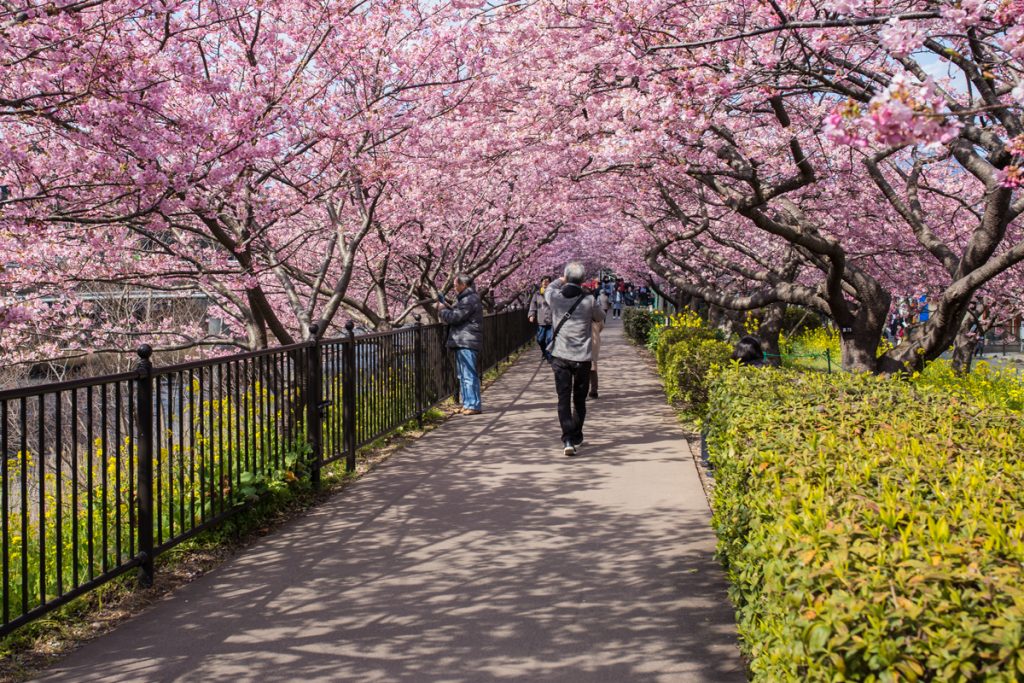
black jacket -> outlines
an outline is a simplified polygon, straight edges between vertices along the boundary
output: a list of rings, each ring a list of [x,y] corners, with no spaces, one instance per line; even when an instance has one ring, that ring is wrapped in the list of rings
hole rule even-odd
[[[483,313],[481,300],[473,287],[468,287],[459,295],[451,308],[442,308],[439,315],[442,321],[450,326],[447,345],[450,348],[465,348],[480,351],[483,343]]]

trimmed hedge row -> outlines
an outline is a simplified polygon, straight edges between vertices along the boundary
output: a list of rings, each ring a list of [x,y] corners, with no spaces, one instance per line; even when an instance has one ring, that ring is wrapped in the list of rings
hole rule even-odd
[[[729,344],[721,340],[716,332],[704,326],[699,316],[693,313],[683,313],[670,319],[669,326],[659,330],[656,339],[655,353],[659,373],[663,381],[669,403],[679,404],[689,412],[696,415],[702,415],[708,402],[708,379],[710,368],[728,363],[732,350]]]
[[[664,318],[663,314],[654,312],[641,308],[625,308],[622,314],[624,331],[628,338],[641,345],[646,345],[651,332]]]
[[[739,628],[755,681],[1024,681],[1024,426],[1020,412],[972,403],[915,383],[863,375],[809,373],[733,366],[718,372],[712,383],[707,422],[711,460],[715,467],[714,522],[738,614]]]

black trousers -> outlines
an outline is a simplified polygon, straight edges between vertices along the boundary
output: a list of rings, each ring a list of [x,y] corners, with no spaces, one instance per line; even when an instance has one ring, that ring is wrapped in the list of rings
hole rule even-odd
[[[568,440],[575,444],[583,440],[583,427],[586,414],[586,402],[590,384],[591,361],[571,361],[555,357],[552,361],[555,383],[558,399],[558,415],[562,433],[562,442]]]

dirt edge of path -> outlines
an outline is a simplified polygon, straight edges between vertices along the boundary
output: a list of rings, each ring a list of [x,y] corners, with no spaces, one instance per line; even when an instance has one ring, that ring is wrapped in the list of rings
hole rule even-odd
[[[380,445],[360,452],[354,473],[331,482],[322,490],[296,500],[293,504],[276,511],[254,529],[240,537],[213,547],[172,549],[159,559],[153,586],[141,589],[127,575],[80,598],[69,613],[50,613],[5,639],[0,657],[0,683],[20,683],[34,678],[83,645],[110,632],[123,623],[141,614],[165,597],[243,553],[264,537],[344,492],[349,486],[376,469],[398,452],[413,445],[425,435],[437,429],[458,413],[458,407],[448,401],[434,409],[440,413],[422,428],[382,437]],[[493,385],[518,361],[528,347],[524,346],[486,375],[482,382],[481,391]]]

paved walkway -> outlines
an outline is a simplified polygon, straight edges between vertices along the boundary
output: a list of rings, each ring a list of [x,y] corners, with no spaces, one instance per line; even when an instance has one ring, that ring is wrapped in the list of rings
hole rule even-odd
[[[745,680],[722,571],[713,558],[714,536],[694,463],[653,374],[641,364],[616,323],[605,332],[600,399],[590,405],[586,445],[576,459],[564,458],[559,447],[550,371],[532,349],[484,395],[485,415],[452,419],[324,505],[260,541],[258,545],[69,656],[51,671],[47,681],[308,681],[489,683],[501,681],[724,682]]]

